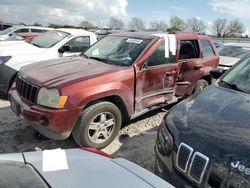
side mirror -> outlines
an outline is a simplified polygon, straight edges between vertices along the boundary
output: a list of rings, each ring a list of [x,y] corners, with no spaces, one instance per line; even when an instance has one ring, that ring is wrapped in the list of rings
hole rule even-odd
[[[71,51],[70,45],[68,44],[63,45],[60,49],[59,47],[58,51],[59,53],[63,53],[67,51]]]
[[[148,62],[147,61],[142,65],[142,69],[147,69],[148,67]]]
[[[225,70],[221,68],[217,68],[212,70],[211,69],[210,73],[213,78],[218,79],[224,72],[225,74]]]

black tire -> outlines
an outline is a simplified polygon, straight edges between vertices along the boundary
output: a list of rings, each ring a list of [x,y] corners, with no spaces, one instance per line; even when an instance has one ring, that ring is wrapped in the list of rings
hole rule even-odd
[[[96,148],[101,149],[105,147],[113,141],[117,135],[121,127],[122,122],[122,118],[121,113],[117,106],[112,103],[104,101],[101,101],[90,106],[83,110],[80,115],[72,132],[72,136],[77,144],[83,147],[92,147]],[[95,129],[91,129],[90,126],[91,124],[98,127]],[[95,134],[98,135],[97,140],[93,139]],[[108,122],[112,124],[114,123],[114,125],[108,126]],[[106,133],[107,138],[104,137]],[[103,118],[103,117],[105,117],[105,122]]]
[[[203,79],[199,79],[201,80],[198,80],[195,88],[193,93],[197,93],[201,91],[206,87],[209,85],[207,81]]]
[[[14,74],[16,75],[12,75],[14,76],[10,79],[7,93],[9,92],[9,91],[16,79],[17,74]]]

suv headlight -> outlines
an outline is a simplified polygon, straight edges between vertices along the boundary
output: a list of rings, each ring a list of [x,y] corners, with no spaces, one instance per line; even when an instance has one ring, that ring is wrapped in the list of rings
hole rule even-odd
[[[159,145],[164,151],[164,153],[168,156],[170,155],[173,145],[173,139],[169,132],[168,131],[165,127],[165,125],[166,124],[162,123],[159,128],[158,137]]]
[[[11,59],[12,56],[0,56],[0,65],[4,64]]]
[[[44,87],[39,90],[39,91],[37,99],[37,104],[40,104],[38,105],[54,108],[63,108],[68,98],[68,96],[60,96],[58,89],[48,89]]]

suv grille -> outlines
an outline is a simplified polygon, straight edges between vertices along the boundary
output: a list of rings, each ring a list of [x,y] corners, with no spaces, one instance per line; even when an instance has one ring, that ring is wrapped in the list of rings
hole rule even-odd
[[[178,149],[177,156],[177,166],[182,172],[186,172],[187,170],[188,163],[190,159],[191,155],[193,151],[193,149],[187,145],[183,143],[181,143]]]
[[[202,179],[209,161],[208,157],[207,157],[204,155],[198,152],[195,152],[192,158],[192,159],[188,174],[192,179],[198,183],[201,183]]]
[[[25,81],[21,78],[18,76],[17,75],[16,83],[17,93],[18,91],[19,95],[31,102],[34,103],[35,103],[38,92],[38,87],[35,86]]]
[[[209,158],[199,152],[196,152],[193,154],[193,148],[184,143],[181,143],[178,149],[177,154],[176,161],[176,165],[179,170],[184,173],[191,179],[197,183],[201,183],[206,169],[209,161]],[[188,172],[188,173],[185,172],[189,171]],[[190,166],[189,164],[190,162]]]

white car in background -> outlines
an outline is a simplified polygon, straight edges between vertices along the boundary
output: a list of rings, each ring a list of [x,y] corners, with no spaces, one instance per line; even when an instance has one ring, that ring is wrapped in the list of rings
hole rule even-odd
[[[11,154],[0,154],[0,187],[9,188],[25,187],[26,188],[173,188],[173,186],[155,175],[139,166],[125,159],[119,158],[114,159],[110,156],[102,152],[95,149],[90,148],[86,150],[81,149],[72,149],[64,150],[60,149],[50,150],[46,150],[42,152],[30,152]],[[94,153],[89,151],[94,151]]]
[[[43,33],[47,31],[52,30],[52,28],[41,27],[33,26],[13,26],[11,27],[10,27],[2,31],[0,31],[0,41],[4,40],[9,37],[16,34],[25,33]]]
[[[35,62],[47,60],[52,59],[56,59],[60,57],[79,55],[83,51],[89,48],[89,46],[96,42],[96,36],[93,32],[89,32],[81,29],[65,29],[61,28],[63,29],[58,29],[49,31],[36,38],[35,38],[28,42],[22,41],[6,41],[0,42],[0,94],[7,94],[8,90],[14,81],[17,73],[21,67],[28,65]]]
[[[231,67],[242,58],[248,54],[249,52],[250,54],[250,43],[227,43],[218,48],[218,52],[220,57],[219,67],[225,69],[223,70],[227,70]]]

